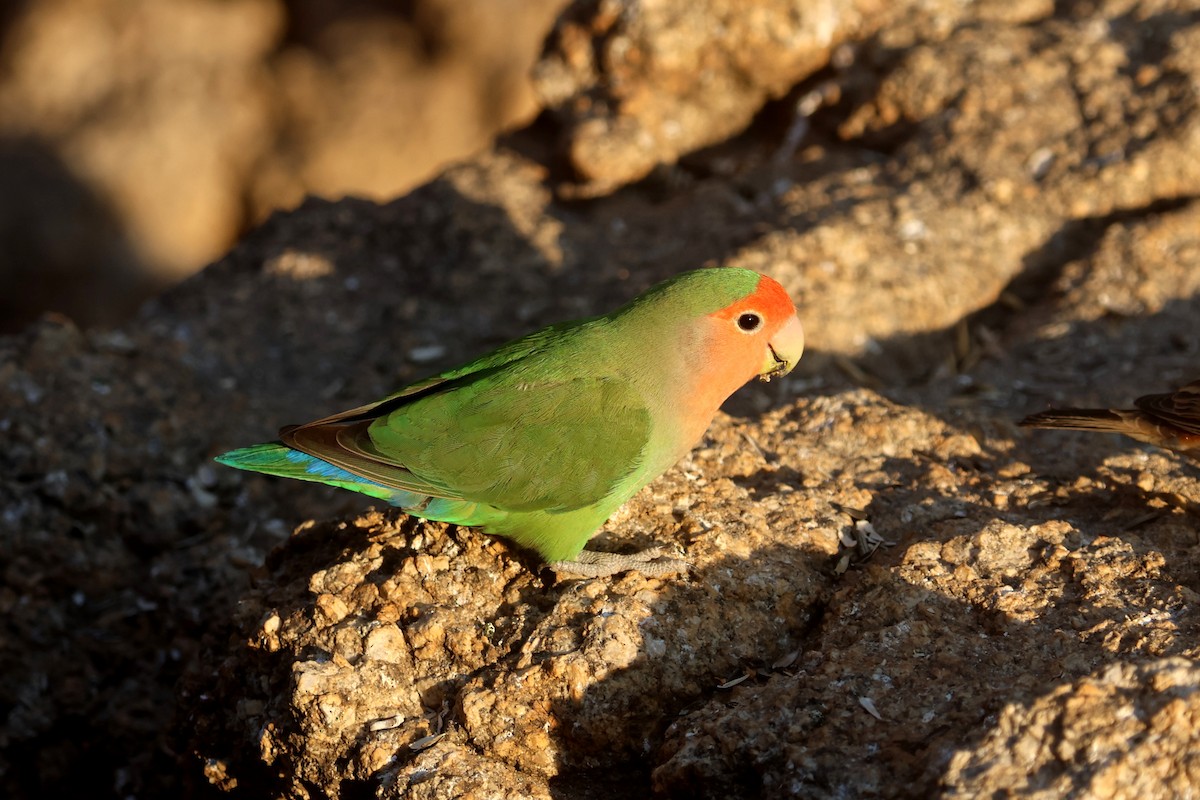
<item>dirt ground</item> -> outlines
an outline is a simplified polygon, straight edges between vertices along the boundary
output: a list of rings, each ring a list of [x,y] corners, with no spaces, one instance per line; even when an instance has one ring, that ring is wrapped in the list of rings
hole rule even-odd
[[[575,3],[552,36],[537,73],[561,88],[538,121],[395,201],[310,200],[248,232],[228,254],[112,330],[81,330],[65,317],[48,317],[0,343],[0,793],[19,800],[57,793],[102,797],[460,798],[1182,796],[1200,788],[1200,465],[1182,456],[1111,436],[1018,429],[1017,419],[1052,405],[1117,405],[1200,378],[1200,8],[1184,2],[980,3],[878,8],[830,1],[806,17],[775,4],[744,26],[679,26],[669,4]],[[742,389],[691,454],[619,511],[592,546],[625,550],[663,543],[693,564],[686,577],[557,581],[530,556],[476,532],[415,520],[346,492],[219,468],[212,455],[273,436],[277,427],[354,406],[551,321],[605,311],[678,270],[722,263],[762,270],[789,288],[805,326],[810,349],[789,379]],[[744,132],[703,144],[705,87],[758,85],[760,107]],[[774,36],[782,20],[823,29],[817,71]],[[687,108],[677,153],[657,138],[671,91]],[[574,160],[598,129],[651,132],[613,138],[603,160]],[[680,41],[677,31],[721,30],[711,49]],[[796,67],[794,86],[767,86],[773,63]],[[636,82],[674,74],[644,102]],[[678,4],[726,20],[722,2]],[[755,45],[761,64],[726,58]],[[647,173],[641,141],[658,155]],[[562,63],[578,68],[564,91]]]

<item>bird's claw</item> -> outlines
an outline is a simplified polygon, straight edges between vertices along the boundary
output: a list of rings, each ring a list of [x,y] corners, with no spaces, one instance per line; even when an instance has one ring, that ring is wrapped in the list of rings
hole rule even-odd
[[[636,571],[648,577],[653,577],[686,572],[690,565],[686,561],[665,555],[664,548],[655,546],[632,554],[624,554],[584,550],[580,552],[576,560],[551,562],[548,566],[558,574],[593,578],[606,577],[627,571]]]

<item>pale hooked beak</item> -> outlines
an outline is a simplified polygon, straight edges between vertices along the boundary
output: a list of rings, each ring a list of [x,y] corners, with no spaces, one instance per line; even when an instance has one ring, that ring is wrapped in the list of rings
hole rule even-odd
[[[776,375],[785,375],[793,369],[801,357],[804,346],[804,336],[801,324],[797,316],[793,315],[787,322],[768,342],[768,350],[758,377],[767,382]]]

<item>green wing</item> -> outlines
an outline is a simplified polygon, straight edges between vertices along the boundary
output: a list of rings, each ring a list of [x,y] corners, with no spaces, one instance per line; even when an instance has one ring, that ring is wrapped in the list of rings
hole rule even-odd
[[[429,496],[480,503],[506,511],[568,511],[597,503],[632,481],[650,437],[651,417],[643,399],[623,381],[584,372],[578,358],[572,358],[567,326],[558,326],[516,341],[466,366],[406,388],[377,403],[280,432],[286,444],[382,485]],[[555,354],[548,354],[543,346],[554,338]]]
[[[431,392],[453,389],[458,385],[466,385],[499,372],[510,365],[528,358],[541,356],[555,339],[576,330],[584,329],[594,323],[594,318],[552,325],[510,342],[491,352],[461,366],[406,386],[380,400],[332,415],[301,426],[288,426],[282,433],[302,427],[317,426],[338,422],[345,422],[360,418],[376,418],[387,413],[388,409]]]

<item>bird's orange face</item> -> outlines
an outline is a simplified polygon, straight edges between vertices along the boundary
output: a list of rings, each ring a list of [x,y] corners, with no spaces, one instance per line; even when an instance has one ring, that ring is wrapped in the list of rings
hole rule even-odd
[[[725,341],[724,350],[735,360],[742,363],[759,364],[757,375],[765,381],[776,375],[785,375],[793,369],[803,353],[804,335],[794,304],[781,284],[769,277],[763,275],[754,293],[710,315],[718,324],[716,339]]]
[[[756,376],[768,381],[772,376],[788,374],[794,367],[803,353],[804,337],[794,304],[784,288],[770,277],[763,276],[752,293],[717,311],[710,313],[702,320],[703,344],[701,363],[693,364],[695,382],[689,393],[689,411],[699,417],[705,415],[705,424],[729,395]]]

